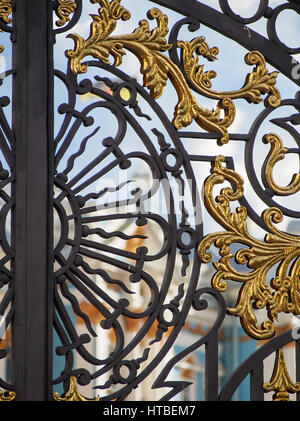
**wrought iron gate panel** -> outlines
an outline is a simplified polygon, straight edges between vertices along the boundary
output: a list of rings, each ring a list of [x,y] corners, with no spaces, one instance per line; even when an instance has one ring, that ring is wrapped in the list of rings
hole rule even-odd
[[[4,69],[0,105],[0,187],[1,211],[0,312],[3,323],[0,358],[11,365],[11,374],[0,377],[1,400],[138,400],[142,389],[154,400],[182,399],[193,383],[189,376],[177,377],[178,369],[190,373],[194,356],[201,349],[203,357],[204,400],[230,400],[244,380],[249,378],[250,400],[262,400],[272,391],[274,400],[288,400],[293,393],[298,400],[300,390],[299,335],[296,327],[278,335],[278,318],[285,314],[299,316],[299,236],[297,231],[300,182],[298,164],[289,157],[299,157],[299,64],[296,59],[300,47],[286,46],[278,23],[286,12],[299,13],[299,1],[258,0],[251,17],[240,17],[230,1],[160,0],[137,2],[127,0],[1,0],[0,5],[0,37],[11,36],[11,45],[5,40],[5,50],[12,49],[12,70]],[[220,381],[222,337],[233,319],[238,320],[246,336],[256,348],[224,381]],[[294,376],[290,372],[282,348],[291,347],[295,355]],[[276,354],[272,377],[266,377],[265,361]],[[244,58],[245,62],[239,76],[233,66]],[[276,172],[281,160],[290,171]]]

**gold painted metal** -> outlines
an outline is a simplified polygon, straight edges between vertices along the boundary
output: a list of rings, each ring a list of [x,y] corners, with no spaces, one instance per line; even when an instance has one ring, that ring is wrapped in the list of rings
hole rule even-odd
[[[4,22],[8,24],[12,22],[12,20],[9,16],[11,15],[12,11],[12,0],[0,0],[0,17]],[[4,46],[2,45],[0,45],[0,52],[1,54],[4,50]],[[1,28],[0,31],[1,32],[2,32]]]
[[[74,50],[68,50],[64,53],[68,59],[71,70],[74,74],[87,72],[87,66],[81,62],[86,56],[91,56],[108,64],[110,55],[114,60],[113,66],[120,66],[126,49],[135,55],[140,62],[144,86],[148,88],[154,100],[161,96],[169,78],[175,89],[178,97],[178,101],[174,112],[173,125],[178,129],[189,126],[194,120],[204,130],[220,134],[219,144],[227,143],[229,139],[228,128],[233,123],[235,116],[235,108],[232,99],[237,98],[245,98],[251,102],[260,102],[262,93],[269,94],[265,105],[279,106],[281,96],[275,86],[277,73],[273,72],[269,74],[266,68],[264,57],[257,51],[250,52],[245,58],[248,63],[256,66],[255,70],[247,76],[245,84],[241,90],[221,93],[210,90],[210,82],[215,73],[211,72],[202,73],[203,66],[198,65],[198,53],[210,61],[215,59],[218,52],[216,47],[210,48],[203,37],[196,38],[190,43],[179,41],[178,46],[182,49],[185,72],[193,84],[202,94],[219,100],[215,109],[209,110],[202,107],[193,95],[183,74],[177,65],[167,56],[163,53],[171,49],[172,45],[167,43],[166,38],[168,31],[168,17],[157,8],[153,8],[147,12],[148,19],[156,19],[157,25],[153,30],[150,29],[149,20],[144,19],[139,22],[139,27],[129,34],[110,36],[116,28],[117,20],[130,20],[130,12],[120,4],[121,0],[90,0],[101,5],[97,15],[91,15],[93,21],[90,28],[90,34],[87,40],[77,34],[68,35],[75,41]]]
[[[9,16],[11,15],[12,11],[12,0],[0,0],[0,18],[7,24],[12,22],[12,20]]]
[[[53,399],[56,401],[100,401],[100,397],[98,396],[94,399],[88,399],[82,396],[78,391],[76,377],[71,375],[70,379],[70,383],[68,392],[64,395],[60,396],[57,392],[53,394]]]
[[[16,395],[16,393],[12,391],[6,392],[0,391],[0,401],[13,401],[15,399]]]
[[[56,21],[56,25],[59,27],[63,26],[66,22],[70,21],[70,14],[71,14],[76,10],[77,6],[77,4],[72,0],[58,0],[58,4],[57,11],[56,13],[59,18],[60,19]]]
[[[269,232],[265,236],[264,241],[259,240],[250,235],[247,228],[247,209],[243,206],[237,207],[235,211],[231,211],[230,204],[243,196],[243,178],[236,172],[222,165],[226,159],[222,156],[218,156],[213,164],[210,175],[206,180],[204,186],[204,198],[206,208],[215,221],[221,225],[225,230],[207,235],[198,246],[198,254],[202,262],[207,263],[212,260],[212,256],[206,251],[214,244],[219,250],[220,260],[212,263],[217,270],[212,279],[212,287],[223,293],[227,288],[227,280],[239,282],[241,286],[235,307],[226,309],[229,314],[240,317],[241,325],[248,335],[256,339],[269,339],[275,332],[274,324],[280,312],[300,314],[300,288],[299,281],[300,259],[300,237],[281,232],[273,225],[282,221],[283,216],[281,211],[275,207],[269,208],[262,213],[262,218]],[[263,323],[258,327],[254,309],[266,309],[268,318]],[[217,184],[222,184],[226,181],[233,186],[221,189],[220,194],[214,198],[213,191]],[[276,276],[271,279],[270,283],[267,282],[267,274],[276,266]],[[238,264],[248,268],[247,270],[239,270],[231,265],[233,257]],[[247,246],[240,248],[234,255],[229,247],[233,245]]]
[[[226,91],[222,92],[212,90],[212,79],[216,77],[216,71],[203,72],[203,65],[198,64],[199,58],[199,54],[211,61],[216,60],[219,51],[217,47],[209,48],[204,37],[199,37],[190,42],[179,41],[177,46],[181,48],[182,54],[182,60],[186,74],[193,86],[202,94],[210,98],[217,99],[231,98],[232,99],[244,98],[249,102],[258,103],[262,102],[261,93],[269,94],[265,100],[265,105],[276,107],[280,105],[280,94],[276,87],[276,79],[278,72],[274,72],[268,73],[264,57],[259,51],[251,51],[245,57],[246,64],[256,66],[254,70],[246,78],[243,87],[238,90]]]
[[[273,169],[276,163],[284,158],[288,150],[288,148],[283,147],[282,141],[280,137],[273,133],[271,133],[264,136],[263,140],[265,143],[269,143],[271,148],[266,160],[264,171],[267,183],[272,190],[278,195],[284,196],[293,194],[300,190],[300,172],[294,174],[291,181],[288,186],[283,187],[279,186],[274,182],[273,175]]]
[[[300,391],[300,382],[294,383],[291,379],[288,372],[285,362],[284,358],[283,349],[279,349],[277,352],[272,375],[270,382],[264,383],[263,386],[265,392],[269,392],[274,391],[273,397],[273,401],[290,401],[289,393],[295,393]]]

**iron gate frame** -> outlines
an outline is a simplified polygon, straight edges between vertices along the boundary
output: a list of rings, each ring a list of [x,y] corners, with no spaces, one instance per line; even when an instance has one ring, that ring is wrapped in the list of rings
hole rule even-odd
[[[12,375],[17,401],[53,401],[52,369],[53,361],[53,341],[52,337],[54,304],[53,259],[53,199],[54,177],[54,76],[53,49],[56,33],[64,32],[65,28],[53,30],[53,12],[59,6],[57,0],[13,0],[13,24],[11,28],[13,49],[13,90],[12,153],[14,157],[12,168],[13,192],[13,215],[12,236],[14,285],[12,337]],[[267,0],[262,0],[254,17],[247,19],[234,15],[226,0],[219,0],[223,13],[195,0],[155,0],[151,2],[173,10],[186,17],[186,23],[196,20],[238,43],[248,50],[256,49],[265,57],[266,61],[290,79],[295,64],[291,57],[292,51],[282,44],[277,36],[275,27],[277,15],[273,16]],[[224,303],[216,293],[215,297],[221,309],[217,323],[201,343],[206,345],[206,372],[211,374],[206,376],[206,400],[230,400],[236,388],[247,374],[251,373],[251,400],[263,400],[264,393],[261,387],[263,381],[262,372],[263,358],[294,340],[290,332],[284,333],[262,347],[237,370],[222,389],[219,396],[217,387],[217,340],[218,329],[225,314]],[[249,28],[245,31],[246,25],[263,16],[268,20],[268,40]],[[72,10],[73,17],[67,28],[71,28],[80,18],[82,11],[82,0],[76,0],[77,10]],[[200,299],[202,293],[213,291],[203,289],[198,291],[193,298],[194,305],[200,308],[203,304]],[[178,61],[176,47],[170,50],[170,57],[184,73],[183,65]],[[296,341],[297,355],[296,379],[300,379],[299,345]],[[299,1],[290,1],[291,8],[299,13],[300,8]],[[182,322],[176,326],[174,337],[180,330]],[[170,40],[176,40],[176,33],[170,32]],[[170,399],[175,393],[175,389],[165,396]],[[292,79],[300,87],[300,79]],[[206,137],[215,138],[214,132]],[[250,209],[249,216],[256,220]],[[2,22],[1,26],[7,30],[6,25]]]

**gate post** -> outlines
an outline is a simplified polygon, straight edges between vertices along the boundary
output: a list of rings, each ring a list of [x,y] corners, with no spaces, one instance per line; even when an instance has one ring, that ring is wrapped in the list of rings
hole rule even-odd
[[[13,192],[15,200],[13,219],[14,272],[15,276],[14,291],[14,315],[12,331],[12,382],[15,386],[17,401],[41,401],[51,399],[52,345],[52,278],[53,274],[52,219],[53,175],[52,163],[53,159],[53,113],[52,109],[53,91],[52,42],[52,0],[17,0],[14,16],[14,23],[16,30],[16,39],[13,45],[13,66],[16,71],[13,83],[13,128],[15,139],[15,164]]]

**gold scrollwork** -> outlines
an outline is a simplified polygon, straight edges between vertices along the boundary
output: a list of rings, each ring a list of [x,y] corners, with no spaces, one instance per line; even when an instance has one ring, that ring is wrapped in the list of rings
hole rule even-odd
[[[78,390],[77,385],[76,377],[71,375],[70,380],[69,389],[67,393],[61,396],[57,392],[53,394],[53,399],[56,401],[100,401],[100,397],[98,396],[94,399],[88,399],[81,395]]]
[[[243,87],[239,90],[225,91],[221,92],[212,90],[212,79],[216,77],[216,71],[203,72],[203,65],[198,65],[199,57],[197,53],[211,61],[216,59],[219,51],[217,47],[209,48],[205,41],[205,37],[199,37],[190,42],[179,41],[177,46],[181,48],[182,54],[182,61],[184,65],[185,72],[190,81],[196,89],[206,96],[215,99],[229,98],[234,99],[243,98],[250,102],[259,103],[263,101],[261,97],[262,92],[269,94],[265,100],[265,105],[276,107],[280,105],[280,95],[276,87],[276,79],[278,72],[274,72],[268,73],[263,55],[257,51],[251,51],[245,57],[246,64],[256,66],[254,70],[246,77]]]
[[[56,21],[56,25],[59,27],[63,26],[66,22],[70,21],[70,14],[71,14],[76,10],[77,6],[77,4],[72,0],[58,0],[58,5],[56,13],[59,18],[60,19]]]
[[[269,392],[274,391],[273,397],[273,401],[290,401],[289,393],[293,393],[300,392],[300,382],[294,383],[291,379],[288,372],[285,362],[284,357],[283,350],[281,347],[277,352],[272,375],[270,381],[263,384],[264,392]]]
[[[12,391],[6,392],[0,391],[0,401],[13,401],[15,399],[16,393]]]
[[[9,16],[11,15],[12,11],[12,0],[0,0],[0,19],[1,19],[6,23],[8,24],[12,22],[12,20]],[[2,45],[0,45],[0,52],[1,54],[4,50],[4,46]],[[2,31],[1,28],[0,31]]]
[[[204,130],[220,134],[219,144],[227,143],[229,139],[228,128],[233,123],[235,116],[235,108],[232,99],[237,98],[245,98],[251,102],[260,102],[262,93],[268,93],[268,105],[278,106],[280,102],[280,95],[275,86],[277,73],[273,72],[269,74],[266,68],[264,57],[257,51],[250,52],[246,57],[248,63],[256,66],[255,70],[247,76],[245,84],[241,90],[222,93],[213,91],[209,89],[211,79],[215,73],[211,72],[202,73],[203,66],[198,66],[198,55],[194,56],[196,51],[208,60],[214,60],[218,52],[217,47],[210,48],[203,37],[199,37],[188,43],[179,41],[178,45],[182,50],[185,69],[187,75],[190,79],[203,94],[219,100],[215,109],[209,110],[202,107],[194,97],[183,74],[177,65],[164,53],[173,46],[165,41],[168,33],[168,17],[157,8],[153,8],[147,12],[148,19],[156,19],[157,27],[151,30],[148,20],[144,19],[139,22],[139,27],[129,34],[110,36],[116,28],[117,20],[130,20],[130,12],[121,5],[119,0],[90,0],[101,5],[97,15],[91,15],[93,20],[91,24],[89,36],[86,40],[78,34],[68,35],[74,40],[75,46],[73,50],[68,50],[64,53],[69,60],[71,71],[75,74],[87,72],[87,66],[81,62],[86,56],[91,56],[108,64],[110,55],[114,60],[113,66],[120,66],[127,49],[139,59],[144,80],[144,86],[148,88],[153,98],[157,99],[161,96],[169,78],[175,89],[178,97],[178,101],[174,112],[173,125],[178,129],[189,126],[194,120]]]
[[[276,163],[281,160],[284,159],[288,149],[283,146],[281,138],[277,135],[273,133],[269,133],[263,137],[263,141],[270,144],[270,151],[266,159],[264,167],[264,174],[266,181],[267,185],[278,195],[284,196],[293,194],[300,190],[300,172],[294,174],[291,181],[288,185],[284,187],[278,186],[275,182],[273,178],[273,169]]]
[[[235,307],[227,309],[228,313],[240,317],[241,324],[248,335],[256,339],[269,339],[275,332],[274,324],[280,312],[300,314],[300,288],[299,281],[300,259],[300,238],[280,231],[272,224],[281,222],[283,218],[282,212],[277,207],[272,207],[262,212],[262,218],[268,230],[263,242],[250,235],[247,228],[247,210],[244,206],[240,206],[233,212],[230,208],[230,203],[241,198],[243,194],[243,179],[238,173],[221,165],[226,159],[222,156],[218,156],[213,164],[210,175],[206,180],[204,186],[204,194],[205,206],[214,219],[223,227],[225,231],[209,234],[203,239],[198,248],[198,254],[202,262],[206,263],[212,261],[212,256],[206,251],[214,244],[219,250],[220,260],[212,263],[217,270],[212,279],[212,285],[217,291],[224,292],[227,288],[226,280],[242,283]],[[254,309],[267,309],[268,319],[258,327]],[[224,187],[215,199],[213,192],[216,185],[224,183],[227,180],[233,187]],[[247,248],[240,248],[234,255],[229,247],[233,245],[243,245]],[[276,265],[276,275],[268,282],[268,274]],[[247,271],[239,270],[238,266],[233,266],[232,257],[238,265],[247,266]]]
[[[0,0],[0,18],[6,23],[11,23],[12,21],[13,20],[9,17],[12,12],[12,0]]]

